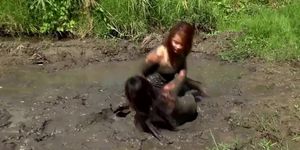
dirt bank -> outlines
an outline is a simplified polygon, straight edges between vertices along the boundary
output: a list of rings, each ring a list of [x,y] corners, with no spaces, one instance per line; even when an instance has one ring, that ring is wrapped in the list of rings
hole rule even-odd
[[[300,70],[298,65],[264,63],[260,62],[247,62],[240,64],[234,63],[230,64],[218,60],[214,55],[230,47],[230,39],[235,38],[237,34],[231,33],[210,36],[202,35],[196,38],[193,52],[189,58],[189,75],[193,78],[203,81],[211,96],[198,103],[199,116],[195,121],[184,125],[177,132],[163,131],[163,135],[168,139],[170,143],[161,143],[148,134],[140,133],[134,128],[132,114],[127,118],[116,118],[112,112],[115,107],[124,100],[123,83],[130,75],[136,73],[140,58],[161,40],[161,36],[153,35],[146,38],[142,44],[137,44],[129,41],[119,40],[79,39],[63,41],[2,39],[0,43],[0,61],[2,74],[0,81],[0,149],[36,150],[43,149],[129,149],[198,149],[212,148],[253,149],[261,149],[272,146],[276,149],[288,147],[293,150],[300,146],[300,86]]]
[[[99,62],[118,61],[122,61],[126,60],[133,59],[139,56],[143,53],[137,45],[131,42],[123,40],[110,40],[88,39],[84,39],[82,40],[78,39],[63,41],[40,40],[34,41],[11,39],[5,39],[0,42],[0,62],[1,66],[22,65],[37,65],[46,70],[51,72],[55,71],[68,69],[74,67],[83,67],[87,65]]]

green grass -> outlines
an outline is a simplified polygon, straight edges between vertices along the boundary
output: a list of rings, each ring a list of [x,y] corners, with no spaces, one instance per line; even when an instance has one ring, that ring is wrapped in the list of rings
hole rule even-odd
[[[47,35],[58,32],[70,32],[77,36],[94,35],[98,37],[115,37],[135,39],[139,38],[148,33],[159,30],[166,32],[176,22],[180,20],[184,20],[195,23],[198,29],[208,32],[225,32],[229,31],[242,32],[242,36],[233,42],[234,47],[230,50],[220,54],[221,59],[232,61],[238,61],[253,57],[260,58],[269,61],[300,61],[300,52],[299,48],[300,44],[300,0],[121,0],[67,0],[63,1],[57,0],[32,0],[28,1],[22,0],[0,0],[0,32],[4,30],[9,33],[22,33],[26,32]]]
[[[24,32],[25,32],[30,29],[30,24],[28,19],[29,13],[29,11],[26,6],[26,0],[13,0],[15,1],[9,0],[1,0],[0,3],[0,31],[1,29],[1,28],[7,32],[7,33]]]
[[[96,9],[93,14],[95,19],[95,33],[99,36],[104,36],[108,35],[122,37],[131,37],[139,35],[147,31],[146,17],[147,13],[147,6],[146,1],[142,1],[128,0],[124,1],[114,0],[103,0],[99,2],[99,6]]]
[[[191,22],[193,22],[199,26],[206,29],[207,30],[214,30],[216,27],[216,14],[213,14],[212,8],[208,6],[208,1],[206,0],[174,0],[170,1],[162,0],[156,0],[151,3],[153,4],[152,5],[150,10],[151,15],[151,19],[155,22],[156,26],[161,26],[168,27],[173,25],[176,21],[183,20]]]
[[[275,9],[268,7],[261,7],[255,13],[251,15],[247,14],[241,14],[233,18],[234,23],[230,24],[227,28],[223,27],[223,30],[240,31],[244,32],[243,36],[234,42],[235,46],[232,51],[226,52],[221,54],[221,58],[232,61],[240,60],[245,59],[251,57],[258,57],[270,61],[280,61],[293,60],[300,61],[300,48],[299,50],[300,42],[300,2],[294,2],[294,3],[281,8]]]
[[[182,20],[193,22],[202,28],[209,31],[216,29],[216,19],[210,8],[206,6],[205,0],[174,0],[170,1],[160,0],[130,0],[126,1],[110,0],[103,0],[99,2],[99,5],[94,12],[95,20],[95,33],[101,36],[106,35],[110,35],[124,37],[133,37],[141,35],[150,32],[154,29],[161,29],[165,30],[169,28],[177,21]]]

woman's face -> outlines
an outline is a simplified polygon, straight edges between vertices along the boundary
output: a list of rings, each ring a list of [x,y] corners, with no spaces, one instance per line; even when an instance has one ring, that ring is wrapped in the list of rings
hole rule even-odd
[[[178,33],[172,38],[171,42],[173,49],[173,51],[177,54],[183,54],[184,52],[184,42],[182,36]]]

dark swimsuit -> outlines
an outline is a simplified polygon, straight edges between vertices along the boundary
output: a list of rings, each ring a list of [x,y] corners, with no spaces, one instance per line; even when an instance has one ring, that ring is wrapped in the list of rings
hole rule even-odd
[[[175,74],[163,74],[156,72],[152,74],[147,76],[147,80],[155,87],[157,88],[161,88],[168,83],[174,79]]]
[[[181,125],[186,122],[193,121],[197,116],[198,115],[197,110],[197,105],[194,100],[193,96],[178,97],[178,95],[182,90],[185,85],[184,83],[180,82],[179,83],[175,77],[173,77],[170,81],[166,82],[164,81],[167,80],[158,73],[154,73],[153,75],[150,75],[148,80],[155,80],[152,83],[154,82],[159,84],[159,87],[155,86],[154,85],[154,89],[158,97],[158,101],[161,102],[168,101],[172,99],[176,100],[175,101],[175,107],[172,113],[172,117],[175,121],[177,125]],[[175,82],[175,88],[171,90],[169,96],[166,97],[161,89],[162,86],[170,82]],[[163,103],[160,105],[164,105]],[[163,85],[161,84],[164,83]]]

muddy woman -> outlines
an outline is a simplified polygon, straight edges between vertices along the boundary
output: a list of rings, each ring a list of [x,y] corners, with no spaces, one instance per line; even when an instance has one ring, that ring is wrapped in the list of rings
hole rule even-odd
[[[141,68],[141,72],[143,76],[147,78],[153,85],[160,88],[161,87],[169,82],[174,79],[175,74],[178,73],[181,69],[187,70],[187,56],[191,51],[195,30],[194,26],[187,22],[181,21],[171,28],[168,35],[162,43],[162,44],[148,54]],[[179,96],[183,96],[188,90],[194,90],[198,91],[193,94],[196,100],[200,100],[203,97],[207,96],[206,92],[201,88],[201,83],[197,81],[187,78],[182,88],[178,94]]]
[[[171,130],[175,130],[177,126],[181,125],[187,122],[194,120],[198,116],[197,109],[197,105],[193,98],[187,99],[182,99],[177,96],[180,90],[186,81],[186,70],[181,70],[174,80],[165,85],[161,88],[154,87],[148,80],[141,76],[135,76],[131,77],[126,81],[125,86],[125,94],[129,104],[132,109],[135,113],[134,119],[136,127],[142,131],[150,133],[160,141],[162,137],[159,132],[158,128],[163,128]]]
[[[171,28],[168,35],[162,43],[155,49],[150,52],[143,61],[142,66],[140,71],[142,76],[147,78],[154,87],[161,88],[166,84],[173,80],[175,76],[179,71],[183,69],[187,71],[187,57],[191,50],[194,36],[195,30],[194,26],[186,22],[181,21]],[[178,96],[184,96],[187,91],[192,90],[196,90],[196,92],[192,93],[196,101],[201,100],[202,98],[207,96],[206,92],[202,88],[200,82],[194,80],[187,77],[183,85],[178,93]],[[118,117],[124,117],[130,113],[129,107],[127,103],[123,103],[114,111]]]

